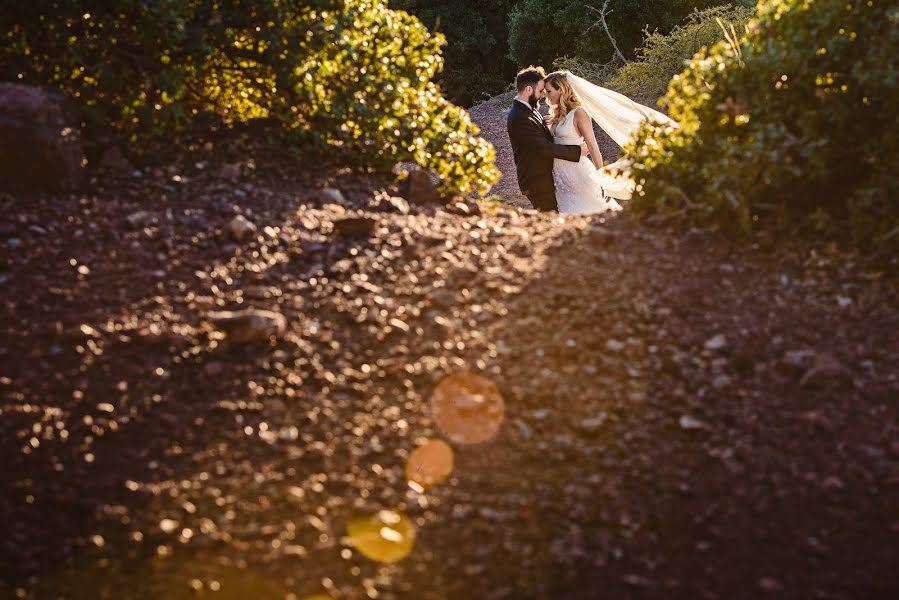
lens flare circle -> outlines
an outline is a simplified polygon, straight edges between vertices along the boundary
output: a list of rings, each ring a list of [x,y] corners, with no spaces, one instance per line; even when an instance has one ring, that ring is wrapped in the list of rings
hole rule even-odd
[[[505,408],[503,399],[496,385],[487,378],[468,372],[461,372],[446,377],[436,387],[431,397],[430,405],[434,420],[443,433],[453,441],[462,444],[477,444],[491,439],[499,430],[503,420]]]
[[[443,482],[452,472],[454,465],[454,454],[450,445],[441,440],[430,440],[413,451],[407,462],[405,471],[407,480],[416,483],[425,489]]]
[[[400,512],[391,510],[381,510],[374,514],[357,517],[349,521],[347,529],[354,546],[365,557],[377,562],[386,563],[395,563],[407,557],[413,549],[415,540],[415,528],[407,516]]]

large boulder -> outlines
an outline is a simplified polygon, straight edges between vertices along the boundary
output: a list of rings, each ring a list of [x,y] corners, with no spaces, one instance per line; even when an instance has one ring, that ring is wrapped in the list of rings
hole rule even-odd
[[[74,112],[62,94],[18,83],[0,83],[0,189],[7,191],[71,190],[76,188],[82,180],[84,155],[82,140]]]

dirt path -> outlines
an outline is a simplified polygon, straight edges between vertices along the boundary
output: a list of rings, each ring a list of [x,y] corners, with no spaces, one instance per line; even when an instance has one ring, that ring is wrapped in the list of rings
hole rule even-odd
[[[10,525],[0,544],[0,595],[39,598],[298,598],[322,592],[337,598],[887,598],[899,593],[895,564],[899,522],[899,445],[897,441],[897,314],[895,281],[858,258],[834,251],[765,241],[735,249],[713,235],[648,229],[628,219],[557,218],[503,209],[469,216],[389,202],[375,192],[384,184],[308,164],[298,182],[290,165],[259,168],[235,182],[223,180],[197,156],[182,156],[169,171],[114,182],[83,196],[3,199],[3,341],[0,347],[0,450],[4,462],[0,521]],[[410,555],[390,565],[367,559],[347,530],[352,518],[381,510],[406,517],[417,533]],[[287,333],[271,343],[231,348],[208,320],[209,311],[249,307],[278,311],[287,318]],[[454,420],[437,422],[430,401],[441,381],[460,372],[476,373],[493,384],[505,402],[502,414],[483,397],[459,394]],[[407,484],[406,467],[413,449],[438,438],[451,442],[455,463],[448,479],[425,490]],[[241,242],[233,240],[227,226],[238,212],[256,224],[257,233]],[[409,537],[398,524],[388,530],[374,553],[396,552]],[[371,219],[370,238],[338,233],[347,217]],[[479,445],[459,442],[494,423],[497,434]],[[325,185],[343,190],[343,207],[318,190]]]

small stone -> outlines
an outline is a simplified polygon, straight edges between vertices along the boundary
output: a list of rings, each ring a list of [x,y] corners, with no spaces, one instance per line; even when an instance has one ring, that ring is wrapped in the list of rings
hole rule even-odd
[[[219,177],[229,180],[235,180],[240,176],[241,172],[241,165],[238,163],[225,163],[221,168],[219,172]]]
[[[785,365],[796,369],[805,370],[811,368],[814,364],[816,354],[814,350],[808,349],[803,349],[801,350],[792,350],[785,353],[781,359],[781,363]]]
[[[600,413],[598,416],[582,420],[578,425],[578,429],[587,433],[593,433],[599,430],[606,421],[607,417],[606,413]]]
[[[432,179],[427,171],[419,169],[411,172],[406,179],[405,190],[405,196],[410,204],[431,204],[439,202],[440,198],[436,183]]]
[[[237,215],[229,224],[229,230],[234,238],[239,241],[256,232],[257,226],[242,215]]]
[[[130,214],[126,219],[133,228],[142,228],[149,224],[154,218],[152,214],[147,211],[140,210]]]
[[[279,288],[272,286],[249,286],[244,292],[244,296],[254,299],[268,299],[281,296],[281,291]]]
[[[717,390],[721,390],[727,388],[731,383],[731,377],[722,374],[715,377],[712,382],[712,386]]]
[[[374,229],[375,223],[373,219],[362,217],[351,217],[338,220],[334,222],[334,227],[336,232],[345,237],[358,238],[365,238],[370,237]]]
[[[130,174],[135,170],[118,146],[114,146],[105,150],[99,162],[99,167],[104,170],[115,173]]]
[[[210,377],[214,377],[219,375],[224,371],[223,366],[221,362],[213,361],[205,364],[204,369],[205,374]]]
[[[682,429],[688,430],[707,429],[708,425],[702,421],[688,415],[680,416],[679,424]]]
[[[457,199],[449,204],[446,209],[449,213],[465,216],[481,216],[481,211],[479,205],[473,201],[467,201],[463,199]]]
[[[606,342],[606,348],[611,351],[617,352],[622,350],[626,347],[626,343],[613,339],[611,339]]]
[[[340,190],[333,188],[323,188],[319,193],[319,198],[322,202],[343,205],[347,203],[344,195]]]
[[[782,591],[783,587],[782,583],[778,580],[774,578],[770,577],[761,577],[757,582],[758,588],[764,591],[769,592],[775,592]]]
[[[825,489],[832,490],[837,490],[845,488],[843,481],[839,477],[835,476],[829,476],[823,480],[822,484]]]
[[[722,334],[718,334],[709,339],[705,342],[704,347],[708,350],[715,351],[723,349],[727,346],[727,342],[726,337]]]
[[[801,387],[813,386],[825,383],[851,379],[851,375],[847,368],[834,357],[832,355],[824,353],[816,353],[813,366],[804,374],[799,383]]]
[[[391,196],[385,193],[378,193],[370,203],[371,207],[384,212],[392,212],[407,215],[410,213],[410,205],[404,198],[397,196]]]
[[[269,341],[272,336],[281,336],[286,330],[286,319],[282,314],[271,311],[254,309],[246,309],[239,311],[224,311],[208,313],[208,318],[217,327],[226,332],[228,341],[237,344],[245,344]]]

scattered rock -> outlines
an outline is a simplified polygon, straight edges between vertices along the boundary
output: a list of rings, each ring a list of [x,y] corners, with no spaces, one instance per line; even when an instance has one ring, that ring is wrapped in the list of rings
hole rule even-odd
[[[334,222],[334,228],[336,232],[345,237],[356,238],[365,238],[370,237],[374,229],[376,223],[373,219],[362,217],[351,217],[338,220]]]
[[[137,338],[142,342],[149,345],[171,346],[178,348],[182,348],[187,346],[189,342],[184,336],[180,334],[167,329],[161,329],[158,325],[154,324],[142,329],[137,332]]]
[[[0,83],[0,173],[0,189],[14,191],[73,190],[82,182],[84,158],[83,146],[75,112],[72,106],[61,93],[42,90],[36,87],[17,83]]]
[[[340,190],[333,188],[323,188],[318,194],[320,202],[342,205],[346,205],[347,203],[345,196]]]
[[[680,428],[687,430],[708,429],[708,425],[704,422],[693,417],[688,415],[680,416],[679,422]]]
[[[704,344],[705,349],[712,351],[716,351],[724,349],[727,345],[727,341],[726,337],[722,334],[718,334],[707,340]]]
[[[578,429],[585,433],[594,433],[600,429],[606,421],[607,416],[604,412],[594,417],[582,420],[577,426]]]
[[[235,344],[246,344],[269,341],[272,336],[282,336],[286,330],[286,318],[281,314],[273,311],[253,309],[246,309],[239,311],[225,311],[208,313],[207,317],[217,327],[226,332],[228,342]]]
[[[843,364],[830,354],[822,353],[815,353],[814,362],[813,366],[803,375],[799,382],[801,387],[810,387],[830,383],[851,380],[851,373]]]
[[[618,340],[611,339],[606,342],[606,348],[611,351],[616,352],[623,350],[626,346],[625,342],[618,341]]]
[[[774,578],[770,577],[761,577],[757,582],[757,587],[763,591],[768,592],[778,592],[783,591],[784,587],[780,581]]]
[[[257,226],[242,215],[237,215],[229,224],[229,230],[232,235],[238,242],[243,240],[257,231]]]
[[[445,208],[449,213],[465,216],[477,216],[481,215],[481,210],[477,202],[461,199],[452,202]]]
[[[803,371],[809,369],[815,364],[816,352],[810,349],[804,349],[802,350],[792,350],[785,353],[781,359],[781,364],[791,368]]]
[[[215,377],[221,374],[224,370],[222,363],[217,361],[210,361],[204,365],[204,372],[207,376],[211,377]]]
[[[268,299],[281,296],[281,291],[279,288],[272,286],[250,286],[244,290],[244,295],[252,299]]]
[[[410,204],[420,205],[421,204],[432,204],[439,203],[440,199],[440,195],[437,188],[437,184],[425,170],[419,169],[409,173],[405,182],[405,197]]]
[[[130,174],[134,171],[134,167],[125,156],[120,147],[116,146],[112,146],[104,151],[98,165],[100,169],[108,173],[125,174]]]
[[[722,374],[713,378],[712,383],[712,387],[717,390],[721,390],[726,388],[731,385],[731,378],[726,375]]]
[[[126,219],[131,227],[136,228],[142,228],[148,225],[154,220],[154,216],[150,212],[141,210],[130,214]]]
[[[381,212],[394,213],[398,213],[402,215],[408,215],[411,209],[406,199],[399,196],[393,196],[384,191],[379,191],[369,200],[368,205],[371,209]]]
[[[239,178],[241,173],[241,165],[238,163],[225,163],[221,168],[219,172],[219,177],[223,179],[230,180],[235,180]]]

